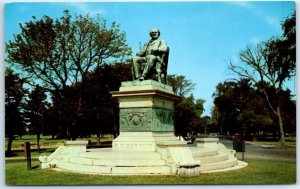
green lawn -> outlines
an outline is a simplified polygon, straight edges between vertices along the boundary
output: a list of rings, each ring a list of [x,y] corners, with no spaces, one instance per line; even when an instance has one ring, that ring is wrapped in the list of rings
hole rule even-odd
[[[116,185],[139,184],[214,184],[292,184],[296,183],[296,163],[276,163],[265,161],[248,161],[249,165],[245,168],[236,171],[202,174],[198,176],[187,177],[173,176],[111,176],[89,175],[76,174],[74,173],[60,172],[52,170],[43,170],[39,168],[39,161],[33,161],[32,165],[34,169],[28,171],[27,168],[26,162],[20,162],[6,163],[6,176],[5,180],[7,185],[107,185]]]
[[[22,151],[24,142],[30,142],[31,146],[31,149],[35,149],[36,147],[37,140],[36,139],[36,135],[23,135],[22,138],[18,137],[17,138],[13,140],[12,145],[13,150],[15,150]],[[40,147],[46,149],[50,149],[48,148],[54,149],[63,144],[64,144],[65,140],[66,139],[52,139],[51,136],[41,136],[40,141]],[[84,141],[91,140],[92,142],[96,142],[96,136],[93,136],[89,138],[79,138],[75,140],[86,140]],[[100,141],[103,142],[107,141],[111,141],[113,138],[110,136],[108,135],[104,137],[101,137]],[[6,137],[5,142],[5,148],[7,148],[8,139]]]
[[[246,168],[234,171],[217,173],[203,174],[196,176],[189,177],[171,176],[110,176],[90,175],[86,175],[64,172],[60,172],[52,170],[43,170],[39,168],[40,163],[36,160],[32,162],[33,169],[28,172],[26,162],[20,162],[11,160],[6,162],[5,167],[5,181],[7,185],[107,185],[146,184],[226,184],[294,184],[296,181],[296,163],[287,162],[283,161],[279,162],[278,161],[274,162],[265,160],[250,160],[246,162],[250,164]],[[26,141],[33,143],[36,142],[35,136],[30,136],[28,135],[14,141],[13,144],[15,148]],[[52,153],[55,148],[46,148],[40,153],[33,151],[32,153],[32,157],[37,157],[44,154],[48,156]],[[64,142],[64,140],[53,140],[49,137],[42,137],[41,142],[47,143],[51,142],[55,143]],[[13,151],[17,157],[24,157],[24,152],[21,150]],[[100,139],[103,142],[113,139],[110,137],[105,137]],[[277,143],[268,143],[264,142],[265,145],[272,145],[277,146]],[[95,142],[95,137],[90,139]],[[85,141],[89,139],[81,139]],[[292,143],[296,143],[293,140]]]
[[[30,142],[31,145],[35,145],[37,141],[36,139],[36,135],[23,135],[22,138],[18,137],[17,138],[13,140],[12,144],[12,148],[21,149],[23,149],[22,144],[23,146],[24,142]],[[43,143],[47,148],[49,145],[53,145],[58,143],[62,143],[65,141],[62,139],[53,139],[49,136],[41,136],[40,141],[41,146]],[[6,137],[5,142],[5,147],[7,147],[7,143],[8,141]]]
[[[260,141],[250,141],[247,143],[250,143],[256,145],[263,145],[273,147],[279,148],[281,147],[281,143],[280,142],[276,142]],[[296,141],[286,141],[285,143],[286,147],[289,147],[296,148]]]

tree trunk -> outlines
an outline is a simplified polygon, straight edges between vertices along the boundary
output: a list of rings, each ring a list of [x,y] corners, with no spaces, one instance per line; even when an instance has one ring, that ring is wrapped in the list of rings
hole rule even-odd
[[[277,114],[279,125],[280,133],[280,137],[281,147],[285,147],[285,135],[283,127],[283,123],[280,109],[280,106],[277,106]]]
[[[66,133],[67,137],[66,135],[67,140],[71,140],[71,133],[70,128],[67,128]]]
[[[257,137],[256,132],[255,130],[253,133],[253,141],[257,141]]]
[[[9,136],[8,138],[8,142],[7,147],[6,156],[10,156],[12,152],[11,149],[13,140],[13,136]]]
[[[97,143],[99,146],[100,142],[100,135],[101,134],[97,133]]]
[[[39,154],[40,152],[40,134],[38,132],[37,137],[37,150]]]

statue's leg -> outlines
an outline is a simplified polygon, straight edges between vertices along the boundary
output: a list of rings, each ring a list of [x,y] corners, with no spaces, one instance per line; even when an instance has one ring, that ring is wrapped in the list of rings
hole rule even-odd
[[[142,77],[144,77],[149,73],[151,69],[153,69],[154,66],[157,60],[158,60],[156,56],[152,55],[148,55],[146,58],[146,62],[147,62],[145,67],[143,71]]]
[[[141,77],[141,63],[145,61],[145,58],[136,56],[133,56],[132,58],[132,62],[134,78],[138,79],[139,78]]]
[[[158,81],[161,82],[162,67],[162,66],[160,62],[157,62],[156,65],[156,69]]]

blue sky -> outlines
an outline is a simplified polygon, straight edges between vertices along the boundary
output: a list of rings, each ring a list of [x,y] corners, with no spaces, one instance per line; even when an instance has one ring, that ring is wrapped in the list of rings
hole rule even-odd
[[[295,3],[291,1],[262,2],[258,1],[244,2],[240,1],[234,2],[203,2],[199,1],[193,2],[89,2],[91,3],[69,1],[67,2],[26,2],[6,3],[4,9],[4,19],[5,23],[4,36],[5,41],[12,39],[13,35],[20,32],[19,23],[23,23],[32,20],[32,16],[40,17],[47,15],[53,18],[58,18],[62,16],[63,10],[68,9],[72,15],[77,14],[89,14],[93,16],[100,14],[103,18],[107,20],[108,26],[111,22],[116,21],[120,25],[120,29],[126,33],[127,43],[132,49],[134,54],[139,50],[139,43],[144,44],[149,38],[149,30],[154,27],[160,28],[161,34],[161,38],[167,42],[171,49],[170,53],[168,74],[184,75],[194,83],[197,83],[193,92],[195,98],[201,98],[206,100],[205,107],[205,115],[209,115],[213,102],[212,95],[217,84],[233,77],[232,73],[227,69],[230,61],[237,63],[239,60],[238,56],[240,51],[244,49],[248,45],[255,44],[261,41],[267,40],[273,36],[280,36],[282,32],[280,23],[295,11]],[[295,87],[293,81],[286,85],[293,91]]]

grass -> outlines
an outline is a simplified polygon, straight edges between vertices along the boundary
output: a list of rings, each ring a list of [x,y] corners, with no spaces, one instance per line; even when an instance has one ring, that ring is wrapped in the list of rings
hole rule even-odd
[[[23,146],[24,142],[30,142],[31,146],[31,149],[36,149],[36,145],[37,141],[36,139],[36,135],[23,135],[22,138],[18,137],[12,141],[12,147],[13,151],[23,151]],[[59,146],[65,143],[65,139],[52,139],[51,136],[41,136],[40,141],[40,147],[44,149],[55,149]],[[97,137],[93,136],[89,138],[79,138],[75,140],[86,140],[84,141],[91,140],[92,142],[96,142],[96,138]],[[110,136],[104,136],[106,137],[101,137],[100,141],[103,142],[112,140],[112,137]],[[5,147],[7,147],[8,140],[6,137],[5,142]]]
[[[6,176],[5,180],[7,185],[17,185],[21,186],[30,185],[128,185],[145,184],[150,185],[177,184],[175,185],[184,184],[202,184],[200,185],[209,184],[292,184],[296,183],[296,163],[283,163],[263,161],[253,161],[248,161],[249,165],[245,168],[236,171],[213,173],[202,174],[198,176],[185,177],[175,176],[167,176],[163,175],[155,176],[112,176],[90,175],[86,175],[42,169],[38,168],[40,162],[36,161],[31,162],[34,169],[28,171],[26,162],[18,162],[6,163]]]
[[[236,171],[202,174],[198,176],[186,177],[158,175],[160,176],[114,176],[92,175],[87,175],[65,172],[60,172],[52,170],[43,170],[39,168],[40,163],[35,159],[32,163],[33,169],[28,172],[26,162],[10,160],[6,161],[5,168],[5,181],[7,185],[27,186],[40,185],[121,185],[128,185],[145,184],[150,185],[177,184],[197,184],[201,185],[212,184],[292,184],[296,183],[296,163],[293,161],[282,161],[288,157],[288,151],[281,154],[285,156],[276,157],[279,161],[272,161],[272,159],[268,159],[268,153],[256,154],[251,153],[246,156],[247,163],[249,163],[248,167]],[[18,139],[13,142],[17,146],[26,141],[33,143],[37,142],[35,136],[23,136],[22,139]],[[56,149],[48,148],[39,153],[32,150],[32,157],[37,157],[44,154],[48,156]],[[42,137],[41,142],[49,143],[50,142],[62,142],[65,140],[53,140],[49,137]],[[255,144],[273,145],[277,147],[278,142],[255,142]],[[21,150],[14,150],[16,157],[24,157],[24,152]],[[105,143],[105,141],[111,141],[111,137],[105,137],[100,140]],[[290,147],[296,146],[296,141],[288,141]],[[264,157],[259,159],[253,157],[255,156]],[[269,155],[274,159],[274,154]],[[95,142],[95,138],[89,138]],[[81,139],[85,141],[89,139]]]
[[[34,158],[38,158],[40,156],[44,155],[48,156],[52,154],[55,150],[56,149],[42,149],[40,153],[36,151],[32,151],[31,153],[31,157]],[[20,158],[24,157],[24,151],[14,151],[12,155],[11,156],[11,157]]]
[[[37,140],[36,139],[36,135],[23,135],[22,138],[18,137],[17,138],[13,140],[12,144],[12,148],[21,149],[23,149],[22,144],[23,146],[24,142],[30,142],[31,145],[36,145]],[[62,143],[65,141],[62,139],[53,139],[49,136],[41,136],[40,140],[40,144],[45,143],[45,145],[49,145],[50,144],[54,145],[58,143]],[[7,145],[8,141],[6,137],[5,142],[5,147],[7,147]]]
[[[257,145],[264,145],[274,147],[279,148],[281,147],[281,143],[279,142],[262,141],[261,141],[253,141],[249,142],[249,143]],[[296,148],[296,141],[286,141],[285,143],[286,147],[291,147]]]

